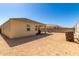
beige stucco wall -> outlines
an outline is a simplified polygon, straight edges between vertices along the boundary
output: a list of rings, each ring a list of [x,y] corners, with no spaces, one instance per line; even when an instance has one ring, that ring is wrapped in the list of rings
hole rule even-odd
[[[7,37],[11,37],[11,27],[10,29],[11,24],[10,21],[7,21],[6,23],[1,26],[1,33],[7,36]]]
[[[41,24],[32,23],[32,22],[23,21],[19,20],[20,21],[16,20],[11,20],[11,31],[12,35],[11,33],[11,38],[15,38],[27,36],[35,35],[38,31],[35,30],[35,26],[37,25],[37,26]],[[30,31],[27,31],[27,24],[31,25],[30,26]]]
[[[10,38],[16,38],[26,36],[34,35],[38,32],[36,30],[35,32],[34,24],[33,24],[23,21],[11,20],[11,27],[12,37]],[[31,27],[29,28],[32,30],[28,31],[27,30],[27,25],[28,23]]]
[[[38,31],[35,30],[36,27],[34,26],[38,26],[41,25],[41,28],[40,28],[42,32],[42,28],[44,32],[45,25],[40,24],[32,22],[30,22],[22,20],[10,20],[8,21],[2,25],[1,29],[3,34],[10,38],[15,38],[27,36],[35,35]],[[30,31],[27,31],[27,24],[30,25]]]

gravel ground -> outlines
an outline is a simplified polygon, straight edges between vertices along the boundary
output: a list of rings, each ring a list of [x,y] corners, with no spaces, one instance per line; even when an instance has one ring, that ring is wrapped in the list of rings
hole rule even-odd
[[[74,55],[78,56],[79,54],[79,44],[72,42],[67,42],[65,37],[65,33],[51,33],[47,35],[41,35],[35,36],[28,38],[22,38],[13,40],[9,39],[7,42],[5,38],[3,38],[0,34],[0,55],[4,55],[4,56],[8,55],[15,56],[76,56]]]

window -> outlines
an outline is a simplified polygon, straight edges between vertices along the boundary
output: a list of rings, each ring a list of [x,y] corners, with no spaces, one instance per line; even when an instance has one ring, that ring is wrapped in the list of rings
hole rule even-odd
[[[30,31],[30,25],[27,25],[27,31]]]
[[[35,28],[36,32],[38,30],[36,25]]]
[[[38,27],[39,31],[41,29],[41,25],[39,25]]]

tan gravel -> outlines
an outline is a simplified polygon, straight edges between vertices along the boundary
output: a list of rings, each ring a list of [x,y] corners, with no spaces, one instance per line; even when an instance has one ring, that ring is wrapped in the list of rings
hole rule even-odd
[[[11,44],[13,44],[14,43],[15,45],[16,46],[10,46],[2,36],[0,34],[0,55],[10,55],[15,56],[13,55],[18,56],[29,56],[27,55],[34,56],[53,56],[51,55],[56,56],[67,56],[74,55],[72,56],[79,55],[79,44],[72,42],[67,42],[65,37],[65,33],[52,33],[49,35],[45,35],[47,36],[41,35],[28,38],[22,38],[24,39],[21,38],[19,42],[19,38],[17,42],[10,43]],[[30,39],[30,40],[29,42],[26,42],[27,39]],[[34,39],[36,40],[32,40],[32,42],[31,39]],[[25,40],[23,43],[22,40]],[[16,43],[18,43],[20,44],[15,44]],[[37,36],[37,40],[36,38]]]

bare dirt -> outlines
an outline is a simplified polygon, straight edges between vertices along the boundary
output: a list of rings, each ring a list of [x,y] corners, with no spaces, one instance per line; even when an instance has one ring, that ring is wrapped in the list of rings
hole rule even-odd
[[[5,39],[4,37],[0,35],[0,55],[10,55],[15,56],[13,55],[18,56],[76,56],[74,55],[78,56],[79,54],[79,44],[72,42],[70,42],[66,41],[65,33],[52,33],[48,35],[41,35],[35,36],[28,38],[24,38],[12,40],[8,39],[10,40]]]

